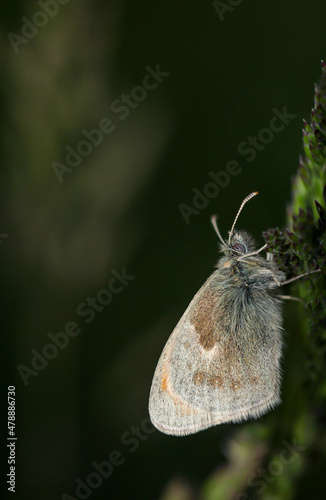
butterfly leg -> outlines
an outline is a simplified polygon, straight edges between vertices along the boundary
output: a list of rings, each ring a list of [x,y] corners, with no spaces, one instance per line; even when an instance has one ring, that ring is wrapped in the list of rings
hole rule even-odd
[[[238,260],[238,261],[246,258],[251,256],[259,254],[259,253],[267,248],[267,244],[265,244],[265,245],[261,247],[261,248],[256,251],[249,253],[245,254],[242,256],[236,259]]]
[[[297,297],[295,297],[284,295],[278,295],[278,297],[283,299],[286,300],[290,300],[297,301],[301,303],[306,307],[307,305],[303,300]]]
[[[278,286],[282,286],[287,284],[305,276],[318,272],[321,272],[321,269],[317,269],[317,270],[310,271],[306,273],[304,273],[300,275],[284,281],[280,282],[277,278],[273,277],[274,281],[276,282]]]

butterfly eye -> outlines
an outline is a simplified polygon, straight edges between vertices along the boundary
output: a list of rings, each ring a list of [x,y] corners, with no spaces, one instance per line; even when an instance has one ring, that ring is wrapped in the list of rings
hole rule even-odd
[[[232,249],[238,252],[242,253],[246,253],[246,249],[245,246],[239,243],[235,243],[237,244],[232,245]]]

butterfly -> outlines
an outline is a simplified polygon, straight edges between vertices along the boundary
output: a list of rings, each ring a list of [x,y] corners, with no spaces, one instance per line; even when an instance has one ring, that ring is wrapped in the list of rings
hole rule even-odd
[[[253,192],[244,199],[236,216],[227,241],[222,238],[216,223],[216,216],[212,217],[212,224],[221,242],[220,248],[223,255],[218,262],[214,271],[194,297],[166,343],[154,373],[149,400],[149,412],[152,424],[163,433],[177,436],[191,434],[222,423],[237,422],[260,416],[276,406],[280,401],[282,338],[282,299],[291,297],[277,295],[277,288],[314,271],[286,280],[286,276],[277,266],[269,252],[266,259],[259,254],[268,247],[265,245],[257,250],[253,238],[245,231],[234,228],[244,205],[259,192]]]

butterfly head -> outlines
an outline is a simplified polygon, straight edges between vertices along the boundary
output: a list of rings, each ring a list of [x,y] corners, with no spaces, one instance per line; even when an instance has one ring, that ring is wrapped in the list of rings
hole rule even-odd
[[[255,252],[258,254],[260,250],[256,251],[255,243],[253,239],[246,231],[242,230],[236,230],[235,226],[239,216],[245,204],[251,199],[258,194],[258,191],[253,192],[244,199],[235,218],[232,226],[229,232],[229,236],[227,241],[223,239],[218,228],[217,223],[217,215],[212,215],[211,220],[212,224],[221,242],[220,248],[222,253],[224,253],[225,257],[229,259],[234,258],[238,260],[245,258],[246,254],[252,256],[253,252]]]
[[[221,250],[227,257],[231,257],[236,258],[245,256],[247,254],[254,252],[256,249],[256,245],[254,240],[246,231],[242,230],[235,230],[231,236],[230,240],[221,244],[220,246]]]

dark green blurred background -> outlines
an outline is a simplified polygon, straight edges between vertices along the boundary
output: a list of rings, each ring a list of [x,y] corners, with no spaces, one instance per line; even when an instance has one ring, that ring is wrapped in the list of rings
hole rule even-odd
[[[211,1],[69,1],[26,43],[20,43],[16,54],[7,33],[22,35],[23,16],[30,20],[42,7],[35,1],[13,1],[2,7],[1,20],[1,223],[0,232],[9,235],[1,240],[1,291],[4,397],[9,384],[16,386],[17,432],[17,498],[39,500],[75,497],[76,477],[84,481],[94,470],[91,462],[107,461],[113,450],[119,450],[125,460],[89,497],[103,499],[180,500],[197,497],[209,478],[228,464],[226,448],[240,428],[270,429],[277,449],[292,431],[296,413],[305,398],[300,381],[303,354],[296,342],[297,305],[285,307],[286,340],[282,405],[256,422],[238,425],[224,425],[189,437],[175,438],[154,432],[130,441],[132,427],[146,426],[148,398],[153,372],[165,342],[193,295],[212,271],[218,256],[217,238],[209,222],[211,213],[218,213],[220,230],[225,235],[244,196],[257,189],[260,193],[243,211],[238,227],[248,229],[262,245],[262,230],[285,224],[286,206],[291,198],[291,177],[295,174],[302,149],[302,118],[309,120],[313,99],[313,86],[320,76],[320,60],[326,57],[325,2],[242,1],[221,21]],[[66,145],[74,148],[84,138],[82,131],[97,128],[104,117],[112,120],[116,128],[60,183],[51,165],[54,161],[65,163]],[[230,160],[237,160],[243,170],[186,225],[178,207],[182,203],[192,205],[193,187],[201,191],[210,180],[209,171],[222,171]],[[26,386],[17,370],[17,365],[31,366],[32,348],[41,353],[50,332],[57,333],[74,320],[82,330],[38,375],[31,375]],[[135,277],[88,325],[76,312],[77,305],[107,286],[113,272],[123,270]],[[250,163],[238,151],[239,144],[268,126],[275,107],[281,112],[284,106],[296,116]],[[123,121],[111,108],[112,102],[142,83],[148,67],[170,73]],[[322,498],[324,464],[309,459],[300,480],[287,495],[268,498]],[[200,498],[210,499],[237,498],[207,491]],[[3,469],[7,474],[7,452],[4,446]]]

